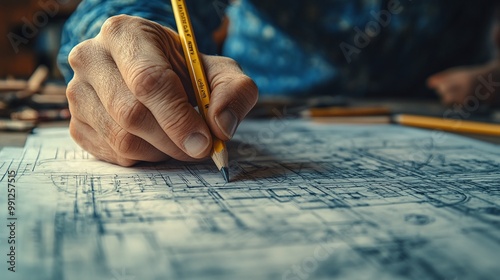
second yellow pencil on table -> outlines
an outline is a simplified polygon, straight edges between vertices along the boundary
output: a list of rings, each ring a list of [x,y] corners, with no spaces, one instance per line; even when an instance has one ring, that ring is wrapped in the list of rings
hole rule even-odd
[[[195,39],[193,30],[186,5],[184,0],[171,0],[173,10],[181,43],[185,56],[187,66],[195,93],[199,111],[204,120],[207,115],[210,102],[210,87],[207,80],[197,46]],[[227,183],[229,181],[228,158],[227,150],[224,142],[213,135],[213,146],[211,156]]]
[[[469,121],[457,119],[451,119],[431,117],[424,116],[410,115],[401,114],[394,117],[394,122],[402,125],[419,127],[423,128],[432,129],[438,129],[440,130],[458,133],[466,133],[487,135],[494,136],[500,136],[500,124],[478,122],[474,121]]]

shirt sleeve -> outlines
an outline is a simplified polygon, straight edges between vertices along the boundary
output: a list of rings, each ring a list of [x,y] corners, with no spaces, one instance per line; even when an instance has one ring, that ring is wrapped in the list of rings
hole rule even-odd
[[[73,78],[73,73],[68,61],[68,56],[73,47],[85,40],[95,37],[99,32],[102,25],[109,17],[122,14],[137,16],[154,21],[164,26],[170,27],[174,30],[177,30],[171,5],[169,0],[84,0],[64,25],[61,38],[61,44],[58,56],[58,66],[67,83]],[[215,54],[217,48],[212,39],[212,32],[219,26],[221,19],[221,6],[211,5],[211,1],[191,0],[187,3],[199,48],[203,52],[209,54]],[[226,3],[223,1],[218,1],[218,3]]]

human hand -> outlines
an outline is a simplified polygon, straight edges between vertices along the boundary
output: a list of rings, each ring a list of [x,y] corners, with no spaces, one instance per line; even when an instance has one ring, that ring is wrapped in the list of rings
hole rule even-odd
[[[497,63],[490,63],[485,65],[472,67],[461,67],[451,68],[433,75],[428,78],[427,83],[428,87],[435,90],[441,98],[442,103],[446,105],[461,104],[466,104],[469,97],[476,95],[476,98],[481,101],[488,102],[493,102],[496,94],[500,78],[500,65]]]
[[[70,123],[70,134],[79,145],[97,158],[124,166],[129,166],[141,161],[157,162],[172,158],[185,161],[200,159],[208,156],[211,150],[212,140],[211,134],[225,141],[231,138],[239,124],[257,101],[258,90],[255,84],[248,76],[244,75],[236,62],[231,59],[223,57],[202,55],[205,71],[212,90],[210,109],[205,122],[193,106],[195,99],[183,52],[177,33],[156,23],[137,17],[121,15],[109,18],[103,25],[100,32],[95,38],[85,41],[74,47],[69,56],[69,62],[75,73],[67,88],[67,96],[72,117]]]

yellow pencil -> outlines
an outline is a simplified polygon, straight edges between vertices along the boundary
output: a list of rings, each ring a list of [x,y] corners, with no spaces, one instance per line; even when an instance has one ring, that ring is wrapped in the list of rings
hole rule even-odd
[[[471,121],[467,121],[458,119],[447,119],[443,118],[431,117],[412,115],[407,115],[403,114],[401,115],[396,115],[394,118],[394,122],[403,125],[419,127],[433,129],[438,129],[451,132],[462,133],[467,133],[487,135],[500,136],[500,124],[487,123]]]
[[[184,0],[171,0],[173,10],[181,43],[184,51],[187,66],[196,96],[199,111],[204,120],[206,118],[210,101],[210,88],[204,70],[195,39],[193,30],[186,5]],[[213,160],[222,174],[226,182],[229,182],[228,155],[226,147],[224,142],[213,135],[213,146],[211,156]]]

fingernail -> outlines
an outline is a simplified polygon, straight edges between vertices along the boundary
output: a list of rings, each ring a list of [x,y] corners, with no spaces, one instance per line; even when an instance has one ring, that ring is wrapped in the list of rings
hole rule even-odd
[[[215,120],[218,126],[222,131],[228,138],[232,138],[236,130],[238,124],[238,120],[234,113],[229,109],[227,109],[223,111],[217,116],[216,116]]]
[[[184,146],[188,154],[192,157],[197,157],[204,151],[205,151],[209,143],[208,139],[203,135],[199,133],[194,133],[187,137],[187,138],[184,142]]]

